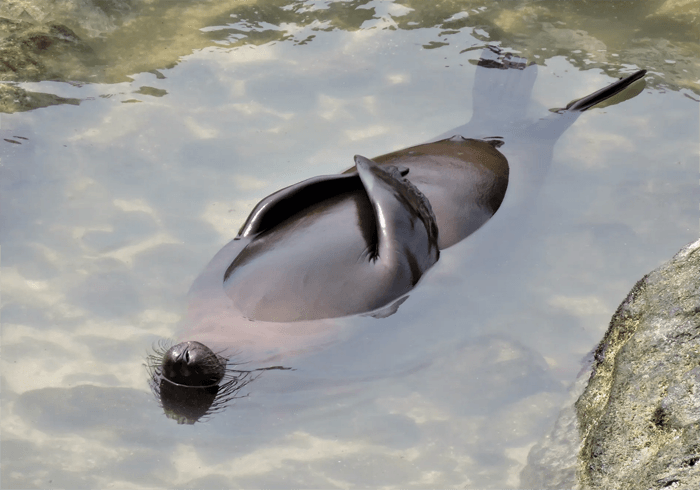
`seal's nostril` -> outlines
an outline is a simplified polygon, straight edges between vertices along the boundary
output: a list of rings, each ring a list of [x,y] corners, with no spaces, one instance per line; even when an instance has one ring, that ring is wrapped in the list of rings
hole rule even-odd
[[[190,350],[186,351],[185,355],[185,359],[188,364],[190,361],[190,355],[189,351]]]

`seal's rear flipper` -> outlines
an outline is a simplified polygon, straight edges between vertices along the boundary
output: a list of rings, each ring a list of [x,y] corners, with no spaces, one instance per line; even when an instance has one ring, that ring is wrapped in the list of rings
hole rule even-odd
[[[503,52],[498,47],[489,46],[482,51],[479,61],[470,61],[477,65],[472,92],[472,116],[468,123],[440,135],[427,142],[433,142],[449,138],[456,135],[483,138],[493,136],[502,136],[504,130],[511,126],[521,125],[526,119],[528,106],[531,100],[532,90],[539,70],[534,63],[527,64],[527,59]]]
[[[525,119],[533,88],[537,75],[537,66],[533,63],[527,65],[527,59],[507,53],[503,54],[499,48],[491,46],[483,50],[477,65],[473,87],[473,113],[471,121],[475,121],[482,125],[487,121],[492,120],[497,121],[500,128],[508,124],[513,124]]]
[[[356,155],[355,160],[357,170],[374,212],[377,230],[377,238],[376,251],[373,257],[375,261],[391,268],[399,268],[398,262],[407,262],[408,268],[400,267],[401,270],[409,269],[413,277],[411,281],[414,285],[425,270],[437,261],[439,253],[437,244],[438,232],[436,221],[428,200],[414,185],[404,178],[396,167],[387,166],[383,167],[364,157]]]
[[[640,79],[644,77],[647,72],[646,70],[640,70],[632,74],[619,80],[606,87],[578,100],[572,102],[566,106],[565,110],[570,111],[584,111],[618,94]]]

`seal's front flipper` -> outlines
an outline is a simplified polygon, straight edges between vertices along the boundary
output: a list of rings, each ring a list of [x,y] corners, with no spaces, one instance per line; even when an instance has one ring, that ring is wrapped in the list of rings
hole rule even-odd
[[[255,207],[240,230],[237,238],[251,237],[276,226],[294,214],[320,201],[341,193],[360,188],[361,184],[356,175],[350,174],[340,174],[314,177],[277,191],[259,202]]]
[[[376,264],[402,271],[410,270],[411,275],[410,282],[413,286],[425,271],[437,261],[439,254],[437,243],[438,231],[434,214],[428,200],[415,186],[402,176],[400,170],[395,167],[387,166],[381,167],[371,160],[358,155],[354,157],[357,171],[373,208],[377,231],[376,250],[372,257]]]
[[[581,113],[605,101],[609,101],[615,96],[622,93],[637,81],[644,77],[646,70],[640,70],[611,84],[604,88],[571,103],[565,109],[553,109],[551,114],[526,128],[517,135],[523,139],[534,141],[555,141],[574,123]]]
[[[291,216],[314,204],[343,193],[361,189],[362,184],[355,172],[335,175],[320,176],[308,179],[275,192],[258,203],[253,210],[240,230],[237,239],[255,236],[278,225]],[[400,176],[408,175],[409,169],[405,167],[400,167],[396,169]]]
[[[626,89],[635,82],[644,77],[647,72],[646,70],[640,70],[632,74],[619,80],[602,89],[595,92],[587,96],[570,103],[566,106],[565,110],[570,111],[584,111],[618,94]]]
[[[405,295],[397,300],[379,309],[369,313],[363,316],[370,316],[379,319],[386,318],[396,313],[401,305],[407,300],[409,296]]]

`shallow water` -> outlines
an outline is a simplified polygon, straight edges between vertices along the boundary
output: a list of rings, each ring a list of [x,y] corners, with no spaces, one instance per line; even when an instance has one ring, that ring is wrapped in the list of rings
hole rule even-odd
[[[128,66],[131,82],[71,84],[51,81],[18,84],[23,90],[81,100],[80,105],[60,105],[0,116],[0,160],[2,263],[2,484],[3,488],[341,487],[345,486],[515,488],[531,446],[546,433],[587,355],[602,336],[612,313],[638,279],[698,236],[698,89],[682,53],[697,52],[697,44],[648,34],[649,41],[628,47],[601,20],[584,32],[574,13],[543,2],[482,7],[465,2],[463,21],[446,33],[445,20],[463,8],[451,3],[432,21],[418,5],[387,2],[307,2],[290,9],[305,20],[292,26],[275,2],[253,4],[228,22],[260,35],[247,43],[219,18],[190,17],[196,26],[220,38],[178,48],[175,66]],[[522,53],[540,64],[531,109],[534,118],[610,83],[620,73],[649,67],[648,88],[629,101],[586,112],[556,143],[551,169],[539,194],[523,211],[517,227],[498,228],[499,213],[472,237],[449,249],[396,314],[382,320],[364,317],[352,320],[333,346],[290,360],[294,371],[267,371],[243,390],[248,396],[206,422],[184,427],[166,418],[148,388],[144,357],[154,341],[175,336],[185,311],[187,289],[212,256],[233,237],[256,202],[277,189],[312,176],[339,172],[351,166],[354,153],[370,157],[422,142],[470,120],[475,62],[487,41]],[[651,13],[621,12],[625,29],[647,26],[651,16],[695,7],[692,2],[662,2]],[[317,8],[329,5],[352,13],[325,19]],[[192,29],[166,15],[173,33]],[[533,52],[550,49],[557,53],[536,58]],[[604,57],[598,43],[619,55]]]

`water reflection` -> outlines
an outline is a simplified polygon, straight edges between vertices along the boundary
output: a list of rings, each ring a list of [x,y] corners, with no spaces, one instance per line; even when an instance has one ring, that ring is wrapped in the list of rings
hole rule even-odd
[[[497,41],[539,64],[561,55],[579,69],[599,68],[615,78],[630,65],[647,66],[653,71],[648,83],[654,88],[686,89],[698,95],[696,82],[700,75],[695,61],[699,54],[695,41],[700,9],[696,1],[655,0],[647,2],[603,2],[563,3],[554,0],[535,2],[528,0],[512,1],[505,5],[487,5],[475,0],[430,4],[417,0],[391,2],[371,0],[332,1],[287,0],[174,2],[163,0],[145,3],[122,0],[109,2],[59,3],[47,1],[12,0],[0,7],[0,48],[4,61],[0,66],[0,80],[16,82],[47,80],[63,80],[75,83],[118,82],[130,80],[133,74],[151,72],[162,78],[162,71],[173,67],[185,56],[211,46],[256,46],[286,41],[301,46],[311,43],[323,32],[377,29],[402,30],[433,29],[432,39],[423,42],[423,49],[438,49],[455,43],[460,32],[467,28],[481,44]],[[28,97],[18,85],[0,85],[0,112],[29,110],[47,105],[39,98]],[[11,93],[21,91],[23,103],[17,104]]]

